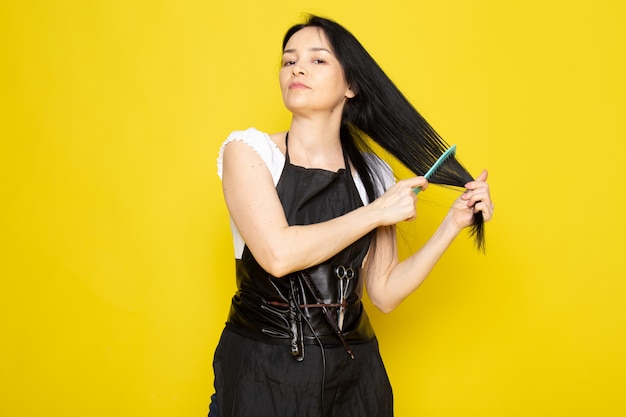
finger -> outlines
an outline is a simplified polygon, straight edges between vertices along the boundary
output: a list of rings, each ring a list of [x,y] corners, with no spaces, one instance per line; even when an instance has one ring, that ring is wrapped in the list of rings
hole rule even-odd
[[[461,199],[465,201],[469,206],[473,206],[476,202],[481,201],[486,201],[490,200],[490,195],[488,187],[481,187],[471,190],[467,190],[461,195]]]
[[[416,191],[419,190],[423,191],[427,189],[429,184],[428,180],[427,180],[422,176],[417,176],[419,177],[414,177],[406,180],[407,184],[412,188],[414,192],[418,192]]]
[[[490,198],[488,194],[483,196],[479,195],[475,195],[467,201],[467,206],[470,207],[476,207],[476,205],[481,204],[483,205],[480,207],[485,207],[492,211],[493,211],[493,203]]]
[[[491,205],[487,203],[480,201],[474,205],[474,213],[481,212],[482,212],[484,221],[488,221],[490,220],[492,216],[492,211],[493,209]]]
[[[414,187],[419,187],[423,189],[425,189],[428,185],[428,181],[425,177],[421,176],[417,176],[406,180],[409,181],[411,186]]]
[[[424,178],[425,177],[419,177],[422,179],[423,183],[421,186],[422,191],[427,189],[429,185],[429,181]]]
[[[465,188],[468,189],[474,189],[481,186],[482,185],[484,185],[488,177],[488,172],[485,168],[481,173],[474,181],[471,181],[465,184]]]

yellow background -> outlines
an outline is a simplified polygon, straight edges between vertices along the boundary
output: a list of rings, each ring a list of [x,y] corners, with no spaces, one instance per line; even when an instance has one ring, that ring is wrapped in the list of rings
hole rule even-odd
[[[0,407],[1,416],[206,416],[213,381],[211,361],[234,288],[231,239],[215,163],[219,145],[231,130],[253,126],[266,131],[285,130],[290,119],[281,102],[277,82],[281,36],[306,11],[329,15],[350,29],[449,143],[457,143],[460,160],[474,173],[489,167],[497,217],[487,227],[487,255],[477,254],[466,236],[458,239],[426,283],[396,311],[385,316],[369,308],[393,385],[398,416],[626,416],[626,318],[624,256],[625,215],[626,3],[619,0],[410,1],[334,0],[257,2],[253,1],[6,0],[0,3],[1,106]],[[450,200],[433,189],[420,195],[418,222],[402,227],[402,253],[418,246],[443,215]]]

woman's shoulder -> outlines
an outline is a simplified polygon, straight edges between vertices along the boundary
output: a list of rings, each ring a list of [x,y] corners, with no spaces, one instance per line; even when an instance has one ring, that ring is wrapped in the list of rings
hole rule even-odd
[[[243,130],[235,130],[230,133],[222,144],[222,149],[229,143],[235,141],[241,141],[253,148],[267,148],[272,151],[284,149],[285,137],[285,132],[281,132],[270,134],[253,127]]]
[[[234,141],[241,141],[254,150],[268,166],[272,170],[276,167],[284,165],[285,158],[283,153],[280,148],[280,144],[281,133],[277,133],[271,135],[256,128],[252,127],[244,130],[235,130],[230,133],[221,145],[218,157],[218,174],[221,178],[222,172],[223,155],[225,149],[228,144]]]
[[[245,142],[253,145],[259,143],[264,143],[270,141],[270,135],[267,133],[257,129],[258,128],[251,127],[244,130],[235,130],[229,133],[227,137],[224,141],[222,147],[231,142],[236,140]]]

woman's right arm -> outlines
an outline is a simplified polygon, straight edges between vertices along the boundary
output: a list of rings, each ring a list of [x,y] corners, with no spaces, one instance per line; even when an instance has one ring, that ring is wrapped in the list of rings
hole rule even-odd
[[[258,154],[246,144],[240,141],[232,141],[225,146],[223,157],[223,168],[222,181],[225,200],[230,214],[243,239],[257,261],[267,271],[274,276],[279,277],[320,263],[330,258],[378,226],[393,224],[403,220],[412,219],[415,215],[415,196],[411,188],[425,186],[427,181],[420,177],[401,181],[372,203],[337,218],[325,222],[303,226],[289,226],[270,173],[266,165]]]

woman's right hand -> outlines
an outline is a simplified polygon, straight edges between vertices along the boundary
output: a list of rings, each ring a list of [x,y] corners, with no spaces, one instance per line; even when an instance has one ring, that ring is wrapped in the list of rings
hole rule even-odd
[[[424,191],[428,186],[428,182],[423,176],[419,176],[399,181],[392,186],[380,197],[370,204],[373,209],[380,210],[379,219],[382,226],[393,225],[402,221],[410,221],[416,218],[416,206],[417,198],[414,188],[420,188]]]

